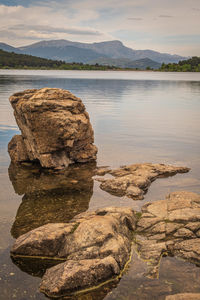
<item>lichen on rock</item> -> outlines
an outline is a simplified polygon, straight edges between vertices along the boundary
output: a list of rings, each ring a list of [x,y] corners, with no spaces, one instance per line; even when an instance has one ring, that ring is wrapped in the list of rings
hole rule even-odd
[[[81,100],[73,95],[69,91],[55,88],[43,88],[38,90],[36,89],[26,90],[22,92],[16,93],[10,97],[10,102],[14,110],[16,121],[22,134],[13,137],[8,146],[8,151],[13,162],[35,161],[39,161],[42,167],[51,168],[61,168],[66,167],[70,164],[76,162],[86,162],[96,159],[97,148],[94,144],[94,135],[88,114],[85,109],[85,107]]]

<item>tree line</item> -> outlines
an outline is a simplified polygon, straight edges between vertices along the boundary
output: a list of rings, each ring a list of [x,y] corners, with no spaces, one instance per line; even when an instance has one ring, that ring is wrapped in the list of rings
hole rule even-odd
[[[183,60],[178,62],[179,63],[171,63],[167,64],[163,63],[161,66],[160,71],[177,72],[200,72],[200,57],[195,56],[187,60]]]
[[[108,70],[119,69],[119,68],[112,66],[105,66],[97,64],[92,65],[88,64],[78,63],[75,62],[71,63],[67,63],[64,61],[58,60],[54,60],[42,58],[30,55],[22,54],[17,54],[13,52],[8,52],[0,49],[0,69],[48,69],[69,70]]]

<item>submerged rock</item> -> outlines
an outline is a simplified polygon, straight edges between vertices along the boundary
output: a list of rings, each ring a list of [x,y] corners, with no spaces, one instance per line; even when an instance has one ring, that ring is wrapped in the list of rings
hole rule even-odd
[[[31,256],[41,258],[64,259],[67,261],[47,270],[44,276],[40,287],[41,291],[50,296],[61,296],[96,285],[118,275],[125,266],[130,256],[132,235],[135,228],[136,218],[135,214],[131,208],[118,208],[108,207],[110,208],[99,209],[94,212],[88,212],[80,214],[67,223],[47,224],[31,231],[19,237],[15,243],[11,250],[12,256]]]
[[[110,193],[117,196],[126,196],[131,198],[140,200],[144,198],[144,195],[148,189],[148,188],[153,181],[158,178],[172,176],[178,173],[184,173],[189,171],[190,169],[186,167],[177,167],[169,165],[159,164],[143,163],[145,164],[135,164],[127,166],[124,166],[120,168],[112,170],[104,168],[97,170],[97,175],[101,175],[110,174],[115,178],[97,178],[95,179],[101,182],[100,187],[101,189]]]
[[[81,100],[68,91],[54,88],[45,88],[37,90],[38,89],[27,90],[17,93],[10,97],[10,101],[13,108],[15,117],[22,134],[13,137],[8,146],[8,151],[13,162],[35,161],[39,161],[42,167],[51,168],[60,168],[65,167],[74,162],[85,162],[96,159],[97,147],[93,144],[94,140],[94,136],[88,113],[86,112],[85,107]]]
[[[142,214],[140,219],[137,224],[137,232],[136,239],[137,249],[141,258],[148,261],[149,270],[147,276],[152,277],[158,277],[160,259],[164,255],[170,255],[179,257],[200,266],[200,241],[199,237],[200,219],[200,195],[194,193],[183,191],[178,191],[170,194],[167,199],[145,204],[142,208]]]

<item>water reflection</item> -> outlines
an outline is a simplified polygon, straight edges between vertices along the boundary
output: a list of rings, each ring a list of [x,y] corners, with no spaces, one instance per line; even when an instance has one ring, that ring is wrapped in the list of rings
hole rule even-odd
[[[90,199],[93,193],[93,181],[92,176],[94,175],[95,163],[91,163],[89,164],[73,165],[65,170],[57,172],[58,173],[43,170],[38,165],[24,166],[10,164],[9,169],[9,176],[16,193],[23,196],[22,201],[18,209],[15,220],[11,229],[11,235],[15,238],[35,228],[48,223],[67,222],[76,215],[87,210],[89,206]]]

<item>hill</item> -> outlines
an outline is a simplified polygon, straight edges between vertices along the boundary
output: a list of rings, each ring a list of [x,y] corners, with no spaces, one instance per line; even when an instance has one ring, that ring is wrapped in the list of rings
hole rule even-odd
[[[165,64],[163,63],[160,69],[161,71],[178,72],[200,72],[200,57],[193,57],[187,60],[183,60],[181,61],[177,64],[173,63],[174,64]]]
[[[161,63],[159,63],[148,58],[145,58],[137,60],[132,61],[132,60],[125,58],[116,59],[106,58],[99,58],[97,59],[89,62],[92,64],[99,63],[97,64],[102,65],[113,66],[123,68],[143,69],[148,69],[146,68],[154,69],[158,69],[161,67]]]
[[[159,63],[175,63],[186,58],[181,56],[164,53],[160,53],[155,51],[149,50],[135,50],[128,47],[124,46],[122,42],[117,40],[95,43],[86,43],[74,42],[66,40],[53,40],[49,41],[42,41],[29,45],[17,48],[13,48],[12,52],[22,53],[50,59],[63,60],[69,62],[77,62],[88,63],[93,60],[101,58],[122,59],[128,59],[132,61],[143,59],[147,58]],[[5,48],[5,44],[0,43],[0,49],[6,50]],[[12,46],[6,45],[10,48]]]
[[[67,63],[64,61],[52,60],[33,56],[24,54],[17,54],[13,52],[9,52],[2,50],[0,50],[0,68],[4,68],[25,69],[50,69],[71,70],[109,70],[116,69],[115,67],[105,66],[101,66],[97,64],[95,65],[91,65],[80,63]]]
[[[7,44],[3,43],[0,42],[0,49],[8,52],[14,52],[19,54],[22,53],[20,49],[13,47]]]

